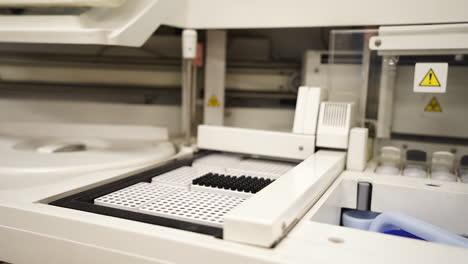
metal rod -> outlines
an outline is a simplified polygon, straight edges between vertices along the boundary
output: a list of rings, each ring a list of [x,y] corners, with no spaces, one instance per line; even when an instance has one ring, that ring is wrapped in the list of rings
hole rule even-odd
[[[188,145],[191,143],[191,102],[192,94],[191,96],[192,90],[192,59],[184,59],[183,62],[182,73],[183,77],[182,86],[182,109],[181,114],[182,130],[184,137],[185,144]]]
[[[394,89],[396,78],[396,72],[398,57],[392,56],[384,56],[382,63],[382,70],[380,83],[379,96],[379,101],[377,127],[377,138],[390,138],[391,132],[391,128],[393,112]]]
[[[369,49],[367,41],[364,41],[363,48],[363,56],[362,60],[363,64],[362,74],[363,82],[361,88],[361,90],[359,100],[359,111],[358,109],[359,114],[358,121],[361,127],[365,127],[366,112],[367,100],[369,84],[369,76],[371,59],[371,50]]]
[[[191,128],[194,129],[195,129],[197,124],[196,123],[197,119],[196,114],[197,116],[197,110],[196,112],[197,104],[198,91],[197,78],[197,67],[192,67],[192,77],[191,84],[192,82],[191,89]]]

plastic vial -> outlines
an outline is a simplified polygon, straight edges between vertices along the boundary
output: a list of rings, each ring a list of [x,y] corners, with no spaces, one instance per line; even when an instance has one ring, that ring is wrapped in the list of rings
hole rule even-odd
[[[408,150],[406,153],[406,158],[405,167],[403,171],[403,176],[411,177],[416,178],[426,178],[427,176],[427,156],[426,152],[419,150]]]
[[[431,175],[432,179],[436,180],[456,182],[457,178],[454,172],[454,164],[455,158],[454,154],[449,152],[443,151],[433,152],[432,158],[431,169]]]
[[[460,170],[460,174],[461,182],[466,183],[468,184],[468,168],[464,169],[462,169]]]
[[[392,146],[386,146],[381,148],[380,153],[379,160],[379,164],[376,170],[377,175],[378,174],[385,175],[398,175],[400,171],[401,156],[401,152],[400,149]]]
[[[468,183],[468,155],[465,155],[461,158],[460,163],[460,167],[459,172],[460,178],[463,183]]]

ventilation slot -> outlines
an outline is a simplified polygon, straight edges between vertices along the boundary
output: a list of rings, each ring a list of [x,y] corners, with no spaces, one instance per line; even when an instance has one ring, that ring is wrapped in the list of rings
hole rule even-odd
[[[346,104],[328,103],[326,103],[324,111],[323,124],[327,126],[338,127],[342,127],[346,126],[347,106]]]

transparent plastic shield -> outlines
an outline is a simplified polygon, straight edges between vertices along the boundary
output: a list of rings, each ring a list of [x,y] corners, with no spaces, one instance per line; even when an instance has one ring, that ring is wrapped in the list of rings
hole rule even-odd
[[[378,29],[365,29],[361,30],[333,30],[330,37],[329,66],[327,85],[329,92],[329,100],[338,101],[354,102],[357,107],[357,119],[362,126],[366,120],[375,125],[375,133],[377,138],[388,139],[395,135],[406,135],[467,138],[468,122],[459,122],[468,110],[466,100],[468,93],[466,86],[468,82],[468,58],[466,49],[456,49],[446,50],[426,47],[423,43],[419,43],[410,50],[405,49],[395,44],[391,48],[371,50],[369,43],[372,37],[378,35]],[[389,39],[373,38],[372,47],[385,45]],[[416,37],[417,33],[412,34],[406,33],[399,37]]]
[[[367,98],[370,96],[375,97],[376,95],[368,92],[375,89],[369,89],[369,87],[378,84],[378,78],[379,74],[371,74],[380,71],[381,60],[376,54],[376,52],[371,52],[368,45],[370,37],[378,34],[377,29],[366,29],[362,30],[333,30],[330,34],[329,68],[327,84],[329,91],[329,98],[331,101],[348,102],[354,102],[356,105],[358,122],[362,126],[366,118],[366,114],[372,118],[376,118],[377,105],[367,105]],[[368,112],[367,107],[371,108]]]

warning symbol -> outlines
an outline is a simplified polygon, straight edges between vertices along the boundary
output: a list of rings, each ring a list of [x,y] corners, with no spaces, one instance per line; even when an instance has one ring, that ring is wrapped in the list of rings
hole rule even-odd
[[[216,96],[212,96],[209,100],[207,105],[213,107],[218,107],[220,106],[220,102],[218,100]]]
[[[427,105],[424,111],[429,112],[442,112],[442,109],[436,97],[433,97]]]
[[[420,83],[419,86],[428,86],[439,87],[441,86],[439,81],[432,68],[426,73],[426,74]]]

